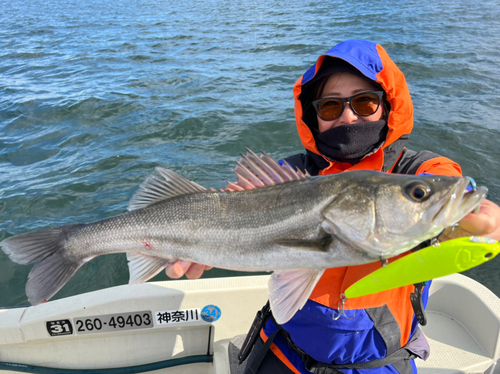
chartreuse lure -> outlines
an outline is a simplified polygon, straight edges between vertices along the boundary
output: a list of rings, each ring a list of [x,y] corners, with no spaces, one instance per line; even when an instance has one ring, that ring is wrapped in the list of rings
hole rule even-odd
[[[467,270],[482,264],[494,258],[500,251],[500,243],[492,239],[474,236],[454,239],[430,246],[401,258],[371,273],[350,286],[345,292],[346,298],[353,298],[368,295],[395,288],[427,281],[439,277]]]

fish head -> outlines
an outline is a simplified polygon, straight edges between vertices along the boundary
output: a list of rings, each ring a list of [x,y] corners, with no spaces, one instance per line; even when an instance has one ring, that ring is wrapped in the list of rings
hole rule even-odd
[[[341,240],[376,257],[388,258],[404,252],[437,235],[446,228],[455,224],[477,207],[486,196],[488,190],[484,187],[476,187],[474,181],[469,177],[423,176],[398,175],[364,171],[350,173],[352,177],[349,183],[337,193],[332,203],[323,210],[324,221],[323,228]]]

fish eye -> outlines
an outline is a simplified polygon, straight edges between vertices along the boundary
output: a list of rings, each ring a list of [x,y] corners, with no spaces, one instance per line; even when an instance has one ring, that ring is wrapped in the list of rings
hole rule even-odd
[[[410,198],[416,201],[420,202],[426,200],[429,196],[431,192],[431,190],[428,185],[424,184],[420,182],[416,182],[412,183],[406,187],[406,192]]]

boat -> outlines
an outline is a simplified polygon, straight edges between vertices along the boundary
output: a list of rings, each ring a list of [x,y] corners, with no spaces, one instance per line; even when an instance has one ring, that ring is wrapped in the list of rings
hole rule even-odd
[[[268,275],[250,275],[250,276],[169,281],[119,286],[56,300],[35,306],[0,309],[0,373],[95,373],[118,374],[124,373],[201,374],[241,374],[245,365],[238,365],[237,353],[257,311],[266,303]],[[426,315],[429,323],[422,328],[431,345],[431,357],[426,361],[416,360],[420,374],[484,373],[499,374],[500,370],[495,364],[500,357],[500,299],[483,285],[461,274],[454,274],[433,280]]]

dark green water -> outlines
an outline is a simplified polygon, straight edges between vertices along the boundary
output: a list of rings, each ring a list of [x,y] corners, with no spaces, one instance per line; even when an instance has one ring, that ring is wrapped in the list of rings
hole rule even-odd
[[[465,173],[490,189],[490,199],[500,203],[499,127],[500,107],[500,7],[496,0],[471,3],[467,0],[407,1],[328,1],[247,1],[229,2],[215,1],[107,0],[101,1],[3,0],[0,7],[0,240],[18,233],[72,223],[93,221],[125,212],[127,203],[139,184],[159,165],[172,169],[206,187],[222,187],[225,179],[232,179],[231,167],[245,147],[266,151],[278,159],[302,150],[294,125],[292,85],[314,61],[336,43],[349,38],[362,38],[381,43],[406,75],[414,102],[416,124],[409,148],[432,150],[460,162]],[[88,262],[58,294],[58,298],[129,282],[125,255],[107,255]],[[0,256],[0,307],[27,304],[24,290],[29,268],[12,263],[2,252]],[[500,295],[500,259],[496,259],[467,274]],[[211,270],[206,277],[233,275],[229,271]]]

